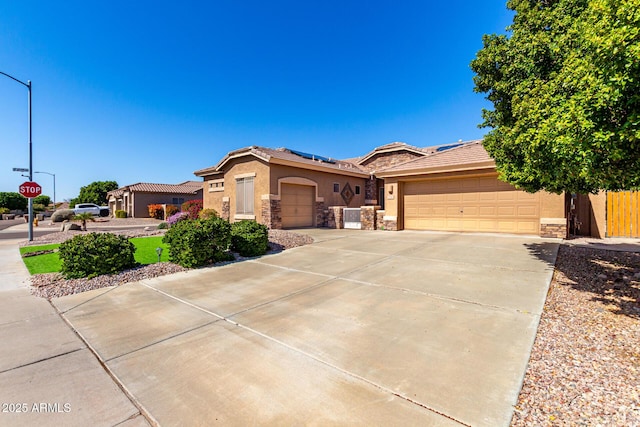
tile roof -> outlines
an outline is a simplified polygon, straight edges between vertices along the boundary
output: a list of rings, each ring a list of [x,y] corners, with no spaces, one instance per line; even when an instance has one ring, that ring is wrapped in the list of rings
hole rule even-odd
[[[115,197],[119,197],[126,191],[156,193],[190,194],[194,194],[203,188],[203,183],[199,181],[186,181],[179,184],[168,184],[146,183],[142,182],[125,186],[107,193],[108,195],[112,195]]]
[[[423,157],[413,160],[379,171],[379,173],[387,175],[391,173],[427,169],[445,168],[459,165],[461,166],[493,161],[482,145],[482,140],[459,143],[461,145],[440,151],[436,151]]]
[[[219,173],[222,167],[230,160],[234,158],[246,155],[252,155],[261,159],[267,162],[271,162],[279,160],[298,163],[303,167],[306,165],[311,166],[325,168],[335,172],[340,171],[359,174],[368,175],[368,173],[358,166],[350,162],[329,158],[330,162],[317,159],[313,159],[306,158],[294,153],[290,149],[284,148],[273,149],[259,146],[251,146],[229,152],[215,167],[207,168],[195,171],[194,174],[198,176],[214,174]]]
[[[351,160],[355,160],[359,164],[376,155],[376,154],[404,150],[421,154],[425,154],[429,153],[429,151],[418,147],[412,146],[403,142],[393,142],[375,148],[371,151],[365,155]]]

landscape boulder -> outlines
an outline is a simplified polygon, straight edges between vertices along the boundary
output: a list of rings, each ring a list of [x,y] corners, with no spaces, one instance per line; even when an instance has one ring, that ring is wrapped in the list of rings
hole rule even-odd
[[[66,220],[71,220],[75,214],[74,210],[72,209],[59,209],[54,212],[51,217],[51,220],[53,223],[62,222]]]
[[[80,231],[82,230],[81,226],[75,223],[65,222],[62,225],[61,230],[62,232],[71,231]]]

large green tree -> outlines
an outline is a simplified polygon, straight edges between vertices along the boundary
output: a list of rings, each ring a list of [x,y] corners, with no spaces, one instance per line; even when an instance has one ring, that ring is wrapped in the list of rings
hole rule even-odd
[[[88,185],[81,188],[79,196],[73,199],[69,202],[71,207],[80,203],[93,203],[99,205],[103,205],[108,202],[106,196],[107,192],[117,189],[118,185],[116,181],[95,181]]]
[[[483,112],[483,127],[492,128],[485,137],[484,146],[495,160],[501,179],[527,191],[545,190],[558,193],[564,191],[586,193],[601,190],[639,189],[640,182],[640,0],[509,0],[506,6],[516,13],[506,35],[484,35],[482,48],[472,62],[476,92],[486,93],[494,108]]]
[[[15,192],[0,192],[0,207],[9,209],[10,210],[27,210],[28,204],[28,199],[23,196],[19,193]]]

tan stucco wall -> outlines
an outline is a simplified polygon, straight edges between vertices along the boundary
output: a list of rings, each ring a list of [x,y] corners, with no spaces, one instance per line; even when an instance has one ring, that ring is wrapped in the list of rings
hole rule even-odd
[[[280,165],[271,165],[271,169],[270,186],[269,191],[261,194],[270,194],[279,195],[279,191],[278,180],[285,178],[293,178],[297,177],[309,179],[317,185],[317,197],[323,199],[325,207],[332,206],[347,206],[340,193],[348,182],[355,195],[348,206],[351,207],[359,207],[365,205],[365,186],[366,178],[346,176]],[[340,192],[334,194],[333,189],[333,183],[338,183],[340,187]],[[355,196],[356,186],[360,186],[360,194]]]
[[[203,186],[204,190],[203,203],[203,208],[211,208],[216,210],[220,215],[222,212],[222,197],[229,197],[230,201],[230,219],[233,223],[236,213],[236,177],[243,175],[255,173],[254,180],[254,215],[256,220],[261,221],[261,196],[264,194],[269,194],[269,166],[264,162],[251,157],[231,160],[225,167],[224,182],[224,191],[209,192],[209,181],[221,179],[220,175],[205,176]]]
[[[565,194],[556,194],[550,193],[543,191],[539,191],[540,203],[540,218],[565,218]]]
[[[606,191],[602,191],[597,194],[590,194],[589,199],[591,203],[592,212],[591,213],[590,226],[591,236],[599,238],[603,238],[606,237],[606,202],[607,200]]]

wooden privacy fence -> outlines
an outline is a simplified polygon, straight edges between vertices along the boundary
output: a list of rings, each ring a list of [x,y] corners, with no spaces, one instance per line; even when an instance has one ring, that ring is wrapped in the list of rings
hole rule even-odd
[[[640,192],[636,191],[625,191],[621,192],[607,192],[607,237],[625,237],[640,238]]]

